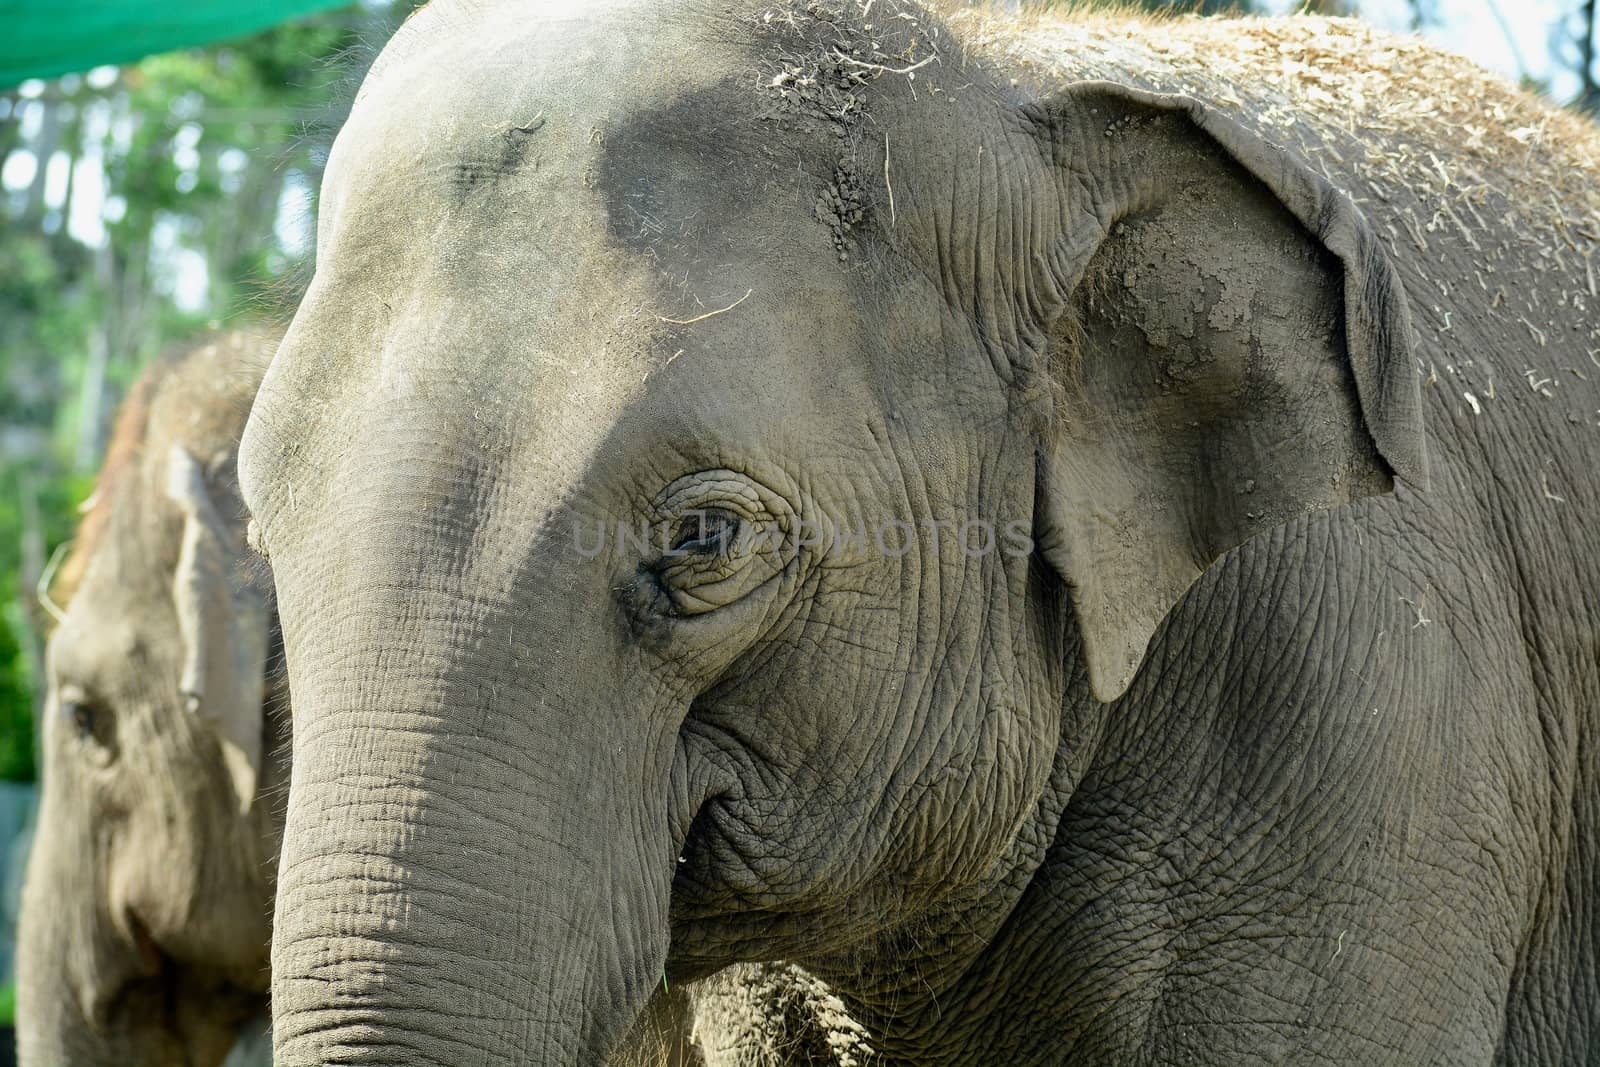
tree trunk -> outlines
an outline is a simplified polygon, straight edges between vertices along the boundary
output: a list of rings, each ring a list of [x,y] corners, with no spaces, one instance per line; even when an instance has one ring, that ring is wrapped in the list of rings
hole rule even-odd
[[[57,148],[62,130],[62,113],[55,90],[50,87],[37,101],[44,108],[42,122],[37,135],[26,147],[37,159],[37,167],[25,197],[20,229],[27,231],[37,230],[45,213],[45,191],[48,165]]]
[[[1579,13],[1582,20],[1579,44],[1579,59],[1580,91],[1577,101],[1577,107],[1588,114],[1600,114],[1600,86],[1597,82],[1596,63],[1596,32],[1597,0],[1585,0]]]

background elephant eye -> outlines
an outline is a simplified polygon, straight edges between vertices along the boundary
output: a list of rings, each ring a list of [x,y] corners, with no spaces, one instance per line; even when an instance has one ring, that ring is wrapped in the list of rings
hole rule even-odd
[[[73,686],[58,696],[58,712],[65,726],[69,726],[79,743],[91,746],[97,762],[105,763],[116,757],[116,725],[111,711],[92,696]]]
[[[80,740],[91,741],[97,739],[98,714],[95,708],[81,701],[70,701],[62,704],[62,713],[72,725]]]
[[[739,526],[738,517],[720,509],[705,509],[689,513],[680,520],[672,539],[671,552],[677,554],[717,554],[726,550],[732,542]]]

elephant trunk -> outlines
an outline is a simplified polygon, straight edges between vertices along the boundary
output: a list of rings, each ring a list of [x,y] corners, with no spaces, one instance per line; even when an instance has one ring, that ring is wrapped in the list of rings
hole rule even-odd
[[[676,848],[666,815],[671,736],[645,737],[593,675],[574,665],[578,642],[559,627],[534,628],[523,618],[515,628],[504,622],[357,626],[382,637],[364,650],[334,649],[326,634],[298,634],[290,656],[297,720],[291,796],[281,864],[273,956],[276,1063],[291,1067],[337,1063],[478,1065],[599,1063],[621,1042],[662,977],[668,943],[667,908]],[[463,606],[416,604],[408,616],[457,619]],[[549,634],[531,665],[511,632]]]
[[[23,899],[23,919],[18,928],[19,937],[17,961],[17,1037],[20,1061],[25,1064],[94,1063],[78,1045],[88,1032],[88,1022],[80,1006],[80,994],[68,969],[75,957],[84,955],[72,935],[67,917],[69,910],[58,901],[45,900],[33,886],[41,879],[32,877]],[[41,846],[29,861],[34,868],[42,866],[47,847]],[[86,942],[88,931],[83,930],[77,940]]]
[[[114,919],[98,895],[110,879],[91,866],[86,872],[84,857],[93,857],[92,846],[60,812],[61,798],[46,792],[29,865],[18,926],[16,969],[18,1062],[28,1067],[67,1063],[85,1067],[172,1062],[177,1037],[159,1014],[149,1013],[139,986],[153,986],[160,975],[160,954],[148,940],[141,922],[129,910]],[[54,836],[48,831],[63,826],[67,829]]]

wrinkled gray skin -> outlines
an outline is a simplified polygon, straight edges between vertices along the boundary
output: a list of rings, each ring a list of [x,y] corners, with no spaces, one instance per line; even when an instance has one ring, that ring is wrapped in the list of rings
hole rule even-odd
[[[1456,65],[1460,85],[1409,85],[1385,72],[1445,61],[1315,22],[1224,31],[1260,45],[1259,75],[1166,74],[1159,52],[1227,70],[1228,37],[1192,24],[1058,31],[1031,58],[1020,34],[889,2],[437,3],[410,21],[373,70],[331,157],[319,222],[317,276],[255,405],[240,453],[243,489],[276,579],[296,715],[296,747],[273,943],[274,1034],[281,1064],[590,1064],[616,1046],[655,989],[747,960],[789,960],[828,985],[885,1061],[922,1063],[1583,1062],[1595,1055],[1596,693],[1598,391],[1580,374],[1593,339],[1593,137]],[[963,552],[952,522],[1018,523],[1035,551]],[[1297,75],[1318,63],[1371,76],[1359,96]],[[1487,102],[1468,124],[1437,118],[1456,100]]]
[[[251,399],[281,334],[236,332],[218,336],[153,366],[135,385],[117,427],[96,497],[51,594],[65,603],[65,618],[51,636],[44,802],[24,892],[19,968],[22,1063],[167,1067],[174,1064],[236,1067],[271,1062],[270,1036],[257,1024],[267,1009],[269,926],[289,748],[287,693],[257,670],[243,718],[263,739],[266,774],[252,790],[246,814],[213,717],[186,711],[183,670],[192,655],[180,622],[178,577],[191,558],[203,584],[242,578],[265,585],[244,545],[244,518],[235,483],[236,451]],[[686,1000],[666,997],[619,1058],[626,1066],[692,1061]],[[201,460],[208,502],[223,522],[215,542],[196,540],[201,559],[182,554],[190,518],[170,490],[172,449]],[[217,636],[262,638],[263,629],[237,623],[265,610],[265,600],[241,588],[207,624]],[[746,1011],[731,1015],[715,1007],[725,997],[740,1004],[754,996],[729,977],[705,1000],[708,1017],[729,1016],[718,1033],[761,1024]],[[225,640],[204,648],[224,676],[205,679],[223,685],[235,649]]]
[[[278,335],[232,333],[153,366],[136,384],[119,420],[94,500],[54,591],[66,614],[50,638],[48,715],[43,726],[43,798],[23,895],[18,963],[19,1058],[24,1066],[211,1067],[223,1061],[243,1024],[266,1011],[272,885],[281,824],[288,716],[269,716],[265,666],[271,640],[267,599],[246,580],[243,512],[234,474],[237,439]]]

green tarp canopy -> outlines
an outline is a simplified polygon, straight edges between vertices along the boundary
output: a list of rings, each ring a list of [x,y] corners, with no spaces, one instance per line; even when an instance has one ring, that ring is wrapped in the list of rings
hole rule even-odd
[[[348,5],[351,0],[0,0],[0,90],[32,78],[47,78],[109,64],[130,63],[148,55],[239,37],[310,13]]]

